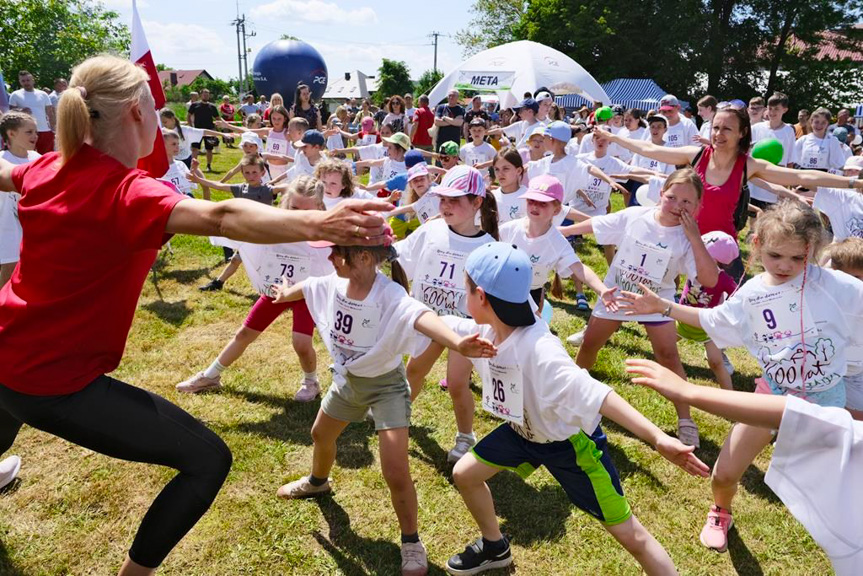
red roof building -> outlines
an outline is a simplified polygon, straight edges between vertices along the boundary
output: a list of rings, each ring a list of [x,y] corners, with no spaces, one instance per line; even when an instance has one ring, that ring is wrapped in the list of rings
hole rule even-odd
[[[194,82],[197,78],[202,77],[208,80],[213,80],[213,77],[205,71],[207,70],[199,69],[197,70],[164,70],[158,72],[159,78],[163,86],[173,87],[176,86],[180,87],[188,85]]]

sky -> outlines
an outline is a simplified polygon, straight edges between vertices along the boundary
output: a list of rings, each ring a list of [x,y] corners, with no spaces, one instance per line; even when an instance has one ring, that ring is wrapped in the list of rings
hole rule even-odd
[[[436,0],[423,10],[416,4],[373,0],[138,0],[138,9],[154,60],[175,69],[205,69],[213,76],[224,79],[236,78],[238,74],[236,30],[231,24],[238,12],[246,15],[246,33],[254,31],[256,36],[248,39],[250,74],[256,54],[262,47],[285,34],[297,37],[315,47],[324,57],[330,79],[358,69],[369,75],[375,75],[383,58],[405,61],[414,80],[433,66],[434,50],[430,33],[435,31],[445,35],[438,39],[438,68],[445,72],[463,61],[461,48],[454,40],[455,33],[467,25],[471,0]],[[132,0],[101,0],[107,7],[120,13],[122,20],[131,27]]]

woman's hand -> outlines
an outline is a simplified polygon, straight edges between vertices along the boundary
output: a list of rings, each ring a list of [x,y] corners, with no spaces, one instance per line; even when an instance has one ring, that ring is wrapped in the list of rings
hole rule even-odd
[[[463,338],[459,341],[457,349],[460,354],[466,357],[483,358],[490,358],[496,356],[497,350],[493,343],[488,340],[481,338],[478,333]]]
[[[345,200],[337,205],[334,209],[321,213],[314,239],[330,241],[338,245],[383,245],[392,239],[384,234],[386,222],[380,212],[388,212],[395,208],[392,204],[381,201],[370,200],[366,201],[354,200]]]
[[[644,294],[623,291],[617,298],[619,308],[625,311],[626,315],[652,314],[664,312],[666,305],[664,301],[644,283],[638,283]]]

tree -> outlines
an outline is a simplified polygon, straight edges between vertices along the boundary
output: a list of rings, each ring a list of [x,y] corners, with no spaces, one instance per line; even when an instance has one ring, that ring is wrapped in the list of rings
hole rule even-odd
[[[409,70],[405,62],[390,60],[384,58],[378,72],[378,82],[376,91],[374,97],[376,103],[380,104],[387,98],[393,95],[401,95],[414,89],[413,83],[410,79],[410,75]]]
[[[10,81],[17,81],[17,72],[22,69],[30,70],[36,77],[39,86],[51,85],[55,78],[68,77],[72,68],[85,59],[96,54],[109,52],[128,57],[130,35],[127,27],[118,21],[118,13],[106,9],[102,3],[91,0],[0,0],[0,36],[3,40],[3,47],[0,51],[0,69]]]
[[[420,77],[416,83],[414,89],[415,101],[421,94],[429,94],[432,89],[444,76],[442,72],[438,70],[426,70]]]
[[[468,27],[456,33],[456,40],[463,48],[465,55],[471,55],[491,47],[522,39],[526,39],[521,28],[522,21],[530,0],[476,0],[470,11],[473,17]]]

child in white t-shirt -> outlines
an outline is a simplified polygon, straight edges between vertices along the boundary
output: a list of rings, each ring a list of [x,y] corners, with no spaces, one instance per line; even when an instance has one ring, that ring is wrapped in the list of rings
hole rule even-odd
[[[643,284],[663,294],[665,298],[673,298],[675,291],[675,278],[681,274],[697,280],[699,284],[709,288],[715,286],[719,273],[715,262],[705,248],[694,216],[700,205],[703,186],[700,178],[690,167],[674,172],[665,180],[659,207],[631,207],[610,215],[596,217],[560,230],[565,234],[593,233],[598,243],[618,247],[605,280],[605,286],[636,292]],[[589,370],[594,366],[598,353],[625,321],[637,321],[644,325],[657,360],[685,378],[685,374],[677,348],[677,331],[674,323],[658,313],[633,316],[620,311],[608,310],[600,300],[594,310],[583,336],[576,361],[579,366]],[[678,437],[687,445],[699,446],[698,427],[691,418],[689,406],[676,405],[678,420]],[[568,341],[572,344],[577,344],[574,334]]]
[[[429,193],[432,187],[431,177],[427,166],[423,161],[409,168],[407,175],[407,193],[401,206],[389,213],[389,222],[396,237],[401,240],[431,219],[440,215],[439,205],[440,201],[438,196]],[[414,215],[406,220],[401,219]]]
[[[837,576],[857,576],[863,563],[863,517],[855,512],[863,509],[863,492],[857,488],[863,484],[863,422],[853,420],[847,411],[837,407],[824,407],[790,396],[757,395],[690,384],[651,360],[627,360],[627,371],[635,376],[633,382],[653,389],[674,402],[682,402],[744,425],[762,429],[767,433],[778,431],[770,465],[764,481],[780,498],[829,557]]]
[[[709,468],[692,454],[694,449],[665,434],[606,385],[592,378],[586,371],[576,366],[557,338],[536,317],[530,304],[531,262],[527,254],[507,243],[499,242],[484,245],[473,252],[465,264],[468,308],[474,320],[448,317],[444,320],[459,334],[474,334],[477,330],[497,346],[497,356],[472,360],[482,380],[483,409],[505,421],[456,463],[452,476],[466,505],[481,529],[482,537],[448,560],[446,568],[450,574],[476,574],[512,563],[509,541],[501,532],[487,480],[503,470],[511,470],[525,478],[540,466],[545,466],[562,487],[573,504],[600,521],[603,527],[651,574],[675,574],[671,557],[632,513],[609,454],[606,437],[599,423],[604,415],[654,447],[664,457],[693,475],[707,477]]]
[[[272,128],[261,128],[239,127],[220,121],[218,125],[236,132],[251,132],[266,139],[266,144],[262,154],[270,167],[270,171],[273,178],[281,176],[287,172],[289,164],[293,163],[296,153],[292,144],[301,140],[304,134],[309,128],[308,120],[302,119],[289,120],[288,110],[283,106],[277,106],[271,110],[269,118]],[[293,120],[304,120],[297,123]]]
[[[439,314],[468,316],[465,301],[466,288],[463,273],[465,260],[474,249],[498,238],[498,227],[496,203],[493,196],[487,195],[484,181],[479,171],[472,167],[460,165],[448,171],[441,183],[430,192],[439,197],[441,218],[429,221],[404,240],[397,243],[398,260],[393,263],[393,271],[402,270],[412,283],[411,295]],[[473,433],[474,399],[469,387],[470,364],[461,354],[449,353],[447,364],[447,378],[442,383],[448,390],[453,402],[458,430],[454,447],[448,454],[450,461],[456,461],[476,442]],[[435,343],[418,346],[407,366],[407,373],[414,399],[421,390],[426,376],[443,351],[443,347]]]
[[[188,179],[189,169],[181,160],[175,159],[180,149],[180,140],[179,136],[175,131],[163,128],[162,133],[165,148],[169,163],[168,171],[159,179],[171,183],[177,190],[180,193],[190,197],[194,197],[193,190],[197,188],[197,185]]]
[[[525,172],[524,165],[520,152],[514,147],[500,149],[495,158],[493,166],[499,187],[491,190],[496,200],[498,211],[499,225],[513,220],[526,216],[526,207],[525,202],[519,198],[528,188],[523,184]]]
[[[14,165],[26,164],[42,157],[35,150],[38,137],[37,125],[33,117],[22,112],[13,111],[0,116],[0,140],[6,143],[7,148],[0,153],[0,158]],[[0,192],[0,288],[10,279],[19,259],[20,249],[23,233],[18,217],[18,205],[21,195],[16,192]]]
[[[404,287],[383,276],[377,268],[396,256],[393,246],[367,247],[332,246],[331,260],[336,272],[328,276],[307,279],[291,286],[287,282],[276,289],[275,304],[305,300],[324,343],[334,362],[333,382],[323,400],[311,432],[314,442],[311,474],[280,487],[277,496],[288,499],[320,496],[331,492],[329,476],[336,456],[336,441],[350,422],[362,422],[370,410],[378,434],[382,473],[389,489],[401,532],[402,574],[424,574],[427,569],[426,551],[418,536],[418,507],[416,491],[409,471],[408,444],[411,404],[402,357],[411,352],[420,335],[467,356],[493,356],[495,351],[491,343],[474,335],[459,337],[425,306],[407,294]]]
[[[471,141],[461,147],[459,155],[461,162],[466,165],[475,167],[480,170],[487,182],[489,182],[489,168],[492,164],[497,152],[489,143],[485,142],[485,138],[487,127],[485,120],[479,116],[470,121],[469,130]]]
[[[388,149],[381,140],[384,138],[391,138],[394,133],[390,125],[383,125],[380,129],[380,133],[375,132],[370,140],[367,144],[359,144],[358,146],[341,149],[333,150],[332,154],[353,154],[361,159],[355,163],[356,174],[361,175],[366,168],[370,169],[368,182],[372,183],[384,181],[384,174],[383,163],[375,161],[387,158],[388,154]],[[376,138],[379,142],[374,142]]]
[[[825,188],[819,187],[816,191],[813,207],[825,215],[829,219],[833,234],[834,241],[840,241],[849,237],[863,238],[863,195],[856,189]],[[845,176],[856,177],[860,175],[863,164],[863,157],[854,157],[846,162],[843,168]]]
[[[754,255],[759,256],[766,271],[748,281],[728,300],[716,308],[696,309],[671,303],[648,290],[641,295],[624,293],[622,307],[630,307],[634,313],[660,313],[704,330],[719,347],[746,346],[762,367],[763,377],[755,393],[798,396],[821,406],[845,407],[846,403],[845,377],[848,348],[863,341],[863,283],[843,273],[821,268],[813,264],[823,243],[823,231],[818,214],[801,202],[783,200],[761,214],[757,219],[753,239]],[[772,435],[766,430],[743,424],[734,427],[721,452],[712,476],[713,502],[700,539],[705,546],[721,551],[727,550],[727,533],[732,524],[731,506],[738,482],[755,457],[770,442]]]
[[[845,155],[841,147],[840,141],[828,133],[828,129],[831,119],[831,113],[826,108],[817,108],[810,117],[810,124],[812,128],[812,132],[803,136],[796,140],[792,157],[792,162],[797,164],[800,168],[825,171],[836,174],[840,172],[846,160]]]
[[[630,165],[659,174],[670,174],[677,168],[672,164],[667,164],[638,154],[634,154]],[[657,146],[665,146],[664,136],[667,130],[667,120],[663,115],[655,114],[647,119],[648,123],[649,136],[651,143]]]
[[[191,168],[192,152],[192,144],[198,145],[205,136],[222,138],[222,133],[210,130],[196,128],[189,125],[181,125],[176,115],[172,109],[168,108],[164,108],[159,111],[162,127],[174,131],[178,134],[180,141],[180,146],[175,159],[182,161],[187,168]]]
[[[286,310],[292,310],[292,343],[304,375],[301,386],[293,398],[299,402],[310,402],[321,393],[316,370],[317,360],[312,340],[314,324],[304,300],[275,305],[272,290],[284,278],[287,283],[294,284],[310,277],[324,276],[333,273],[333,268],[328,259],[330,251],[325,248],[315,248],[304,242],[284,244],[264,245],[240,243],[238,249],[249,277],[260,296],[236,334],[209,367],[175,386],[179,392],[194,393],[221,388],[221,373],[234,363],[257,338]],[[281,208],[292,210],[323,210],[323,183],[309,176],[303,176],[289,184],[280,204]]]
[[[526,252],[530,259],[533,271],[530,294],[541,313],[544,303],[544,286],[551,271],[556,273],[556,284],[560,284],[557,275],[567,277],[571,275],[581,282],[587,283],[604,301],[607,307],[616,311],[615,290],[607,288],[591,268],[582,264],[571,245],[555,226],[555,217],[561,213],[564,190],[562,185],[554,176],[541,175],[531,179],[529,188],[521,197],[527,208],[527,217],[505,223],[500,228],[500,241],[510,243]],[[554,295],[559,298],[563,295],[558,292]]]
[[[363,190],[357,189],[354,176],[349,164],[337,159],[325,159],[317,164],[314,171],[314,176],[324,184],[323,203],[326,210],[331,210],[344,200],[349,198],[360,199],[374,199],[375,196]]]
[[[783,122],[782,118],[784,114],[788,112],[788,97],[780,93],[774,93],[767,101],[767,120],[752,126],[752,144],[771,139],[777,140],[782,144],[783,152],[782,159],[778,162],[778,166],[785,166],[792,163],[799,163],[798,159],[794,158],[796,135],[793,127]],[[752,204],[759,208],[763,209],[777,201],[775,194],[750,182],[749,187]]]

